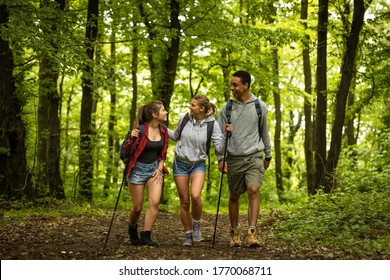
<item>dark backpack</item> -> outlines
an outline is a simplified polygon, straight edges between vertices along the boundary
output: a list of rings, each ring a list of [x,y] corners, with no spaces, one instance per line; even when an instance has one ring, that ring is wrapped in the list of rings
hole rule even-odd
[[[259,141],[260,141],[262,133],[261,119],[262,115],[262,111],[261,107],[260,100],[256,98],[254,102],[255,102],[256,111],[258,116],[258,123]],[[230,123],[231,119],[231,113],[233,101],[231,98],[227,103],[226,108],[225,114],[227,118],[228,123]]]
[[[206,153],[209,157],[210,146],[211,144],[211,137],[213,130],[214,126],[214,122],[207,122],[207,136],[206,149]],[[179,137],[178,137],[180,140],[182,131],[189,120],[189,113],[186,113],[182,121],[178,131]]]

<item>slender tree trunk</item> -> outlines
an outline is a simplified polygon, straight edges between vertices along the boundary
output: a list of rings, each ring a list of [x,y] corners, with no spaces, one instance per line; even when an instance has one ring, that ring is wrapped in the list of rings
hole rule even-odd
[[[334,175],[338,162],[341,149],[342,132],[344,125],[347,99],[352,79],[354,75],[353,70],[359,41],[359,37],[364,21],[364,15],[365,11],[364,0],[354,0],[354,8],[352,25],[351,26],[351,30],[346,42],[346,50],[343,58],[343,62],[341,68],[341,79],[336,98],[335,117],[334,122],[332,127],[331,142],[327,160],[326,163],[326,173],[323,177],[321,183],[324,187],[325,192],[330,192],[333,188],[334,180],[335,176]]]
[[[69,153],[68,155],[69,147],[69,120],[70,108],[70,104],[72,100],[72,95],[73,89],[72,89],[66,102],[66,111],[65,116],[66,114],[65,121],[65,126],[63,134],[64,140],[64,151],[62,165],[62,178],[65,178],[66,172],[68,165]]]
[[[191,40],[188,45],[188,66],[187,66],[189,74],[189,89],[191,101],[195,95],[194,90],[192,84],[193,66],[192,58],[193,58],[194,47],[192,45]]]
[[[316,77],[317,97],[315,136],[315,190],[320,189],[320,182],[325,169],[326,153],[326,136],[327,114],[327,81],[326,77],[327,71],[327,37],[328,15],[328,0],[319,0],[318,23],[318,35],[317,58],[317,73]]]
[[[109,72],[108,80],[110,81],[110,85],[109,89],[110,93],[110,110],[108,126],[108,147],[107,145],[108,157],[106,171],[106,177],[104,187],[104,193],[107,197],[107,191],[110,187],[113,174],[114,158],[114,141],[116,133],[115,132],[115,127],[117,118],[115,113],[116,109],[116,80],[115,76],[116,60],[116,42],[115,44],[116,36],[116,22],[117,21],[113,20],[111,36],[110,51],[110,62],[111,64]]]
[[[224,84],[229,85],[230,83],[230,74],[229,65],[230,65],[228,57],[228,52],[226,48],[223,48],[222,53],[222,57],[227,63],[222,67],[222,71]],[[224,91],[224,98],[225,102],[229,100],[231,95],[231,91],[230,91],[229,87],[226,87]]]
[[[307,94],[305,97],[304,107],[305,123],[305,136],[304,144],[306,167],[306,171],[308,194],[310,195],[314,194],[314,160],[313,156],[314,144],[314,138],[312,116],[312,76],[311,71],[310,60],[309,45],[310,39],[309,35],[306,35],[303,44],[303,52],[302,50],[304,78],[305,90]],[[301,0],[301,18],[303,21],[304,28],[307,29],[307,23],[304,21],[308,19],[308,0]]]
[[[351,83],[350,89],[349,89],[347,109],[350,113],[346,116],[345,133],[347,140],[347,145],[350,146],[356,145],[357,141],[357,135],[355,135],[355,128],[354,124],[357,115],[353,107],[355,103],[356,80],[356,70],[357,66],[355,61],[353,72],[354,74]],[[350,5],[352,4],[348,2],[344,6],[345,8],[342,14],[345,18],[345,20],[342,20],[344,27],[346,33],[349,34],[350,24],[348,20],[346,20],[350,18],[351,10]],[[352,156],[355,158],[357,152],[353,152]]]
[[[36,183],[38,189],[37,192],[39,193],[43,193],[45,188],[48,186],[47,171],[47,155],[48,133],[49,135],[48,126],[48,95],[45,89],[49,88],[48,81],[47,66],[48,62],[46,58],[42,58],[39,64],[39,73],[38,92],[39,96],[38,101],[38,114],[37,121],[38,119],[37,130],[37,139],[38,143],[37,148],[37,165],[38,171],[35,173],[37,174]]]
[[[239,0],[239,20],[240,24],[243,24],[243,0]]]
[[[70,90],[69,96],[66,102],[66,111],[65,126],[63,134],[64,140],[64,145],[63,150],[64,148],[63,157],[62,177],[63,178],[67,177],[66,176],[68,166],[69,154],[69,148],[70,144],[69,137],[69,129],[70,117],[71,107],[72,97],[74,93],[74,90],[72,86],[71,92]]]
[[[348,146],[352,146],[357,144],[357,136],[355,133],[355,128],[354,123],[356,118],[356,114],[354,112],[353,115],[349,116],[346,121],[346,125],[345,132],[347,139],[347,144]],[[355,96],[354,91],[356,85],[355,80],[352,82],[352,86],[353,90],[349,92],[348,99],[348,108],[352,108],[355,103],[354,100],[355,100]]]
[[[16,88],[13,73],[14,67],[13,54],[10,48],[9,41],[2,39],[5,37],[0,37],[0,123],[0,194],[9,198],[20,197],[24,194],[30,199],[35,199],[35,193],[32,187],[30,175],[27,166],[25,139],[25,127],[21,118],[22,114],[21,104],[16,94]],[[7,28],[9,17],[7,6],[2,2],[0,5],[0,26]]]
[[[94,52],[95,50],[93,44],[96,40],[98,31],[98,16],[99,0],[88,0],[88,11],[86,31],[85,35],[86,39],[86,54],[90,62],[86,62],[83,70],[82,81],[82,92],[83,92],[81,108],[80,127],[80,140],[79,163],[79,182],[80,188],[79,193],[82,199],[92,200],[93,176],[93,129],[92,117],[93,105],[93,82],[94,70],[91,64],[94,59]]]
[[[274,140],[275,160],[276,182],[277,191],[279,200],[282,204],[284,202],[284,198],[283,175],[282,167],[281,150],[281,122],[282,118],[281,109],[281,102],[279,90],[279,69],[278,50],[275,46],[272,50],[273,64],[274,81],[272,82],[273,86],[273,93],[275,109],[275,131]]]
[[[132,126],[136,119],[137,110],[138,92],[138,81],[137,77],[138,69],[138,55],[139,49],[138,44],[139,44],[138,40],[133,40],[132,47],[132,62],[131,66],[132,82],[133,91],[131,92],[133,93],[130,112],[130,126]],[[136,39],[137,35],[137,23],[135,17],[133,20],[134,27],[133,30],[133,34]]]
[[[296,161],[296,155],[294,143],[296,135],[299,130],[301,126],[302,119],[302,115],[303,114],[299,113],[297,121],[298,122],[294,124],[295,116],[293,112],[294,111],[290,111],[290,116],[288,132],[287,143],[287,148],[285,153],[285,160],[287,164],[284,165],[286,166],[283,170],[283,177],[287,180],[284,182],[290,182],[290,179],[294,164]],[[286,183],[287,185],[287,189],[289,189],[291,185],[290,183]]]

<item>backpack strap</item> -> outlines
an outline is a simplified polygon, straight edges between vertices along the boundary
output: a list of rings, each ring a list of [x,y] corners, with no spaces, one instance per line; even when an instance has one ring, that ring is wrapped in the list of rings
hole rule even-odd
[[[259,141],[260,141],[262,133],[262,124],[261,126],[262,110],[260,101],[257,97],[254,102],[255,104],[256,110],[258,117],[258,123]],[[232,99],[229,99],[226,104],[226,109],[225,113],[227,120],[228,123],[232,122],[231,121],[231,113],[233,101]]]
[[[261,140],[262,132],[262,127],[261,123],[262,115],[262,110],[260,100],[256,98],[255,100],[255,104],[256,110],[258,117],[258,127],[259,137],[259,141]]]
[[[163,129],[165,133],[168,133],[168,130],[166,126],[164,125],[162,125]]]
[[[140,132],[139,133],[139,138],[140,138],[144,135],[145,131],[145,125],[143,124],[141,124],[139,128]]]
[[[210,177],[211,161],[210,153],[211,141],[211,137],[213,132],[214,126],[214,122],[216,121],[210,121],[212,122],[207,122],[207,136],[206,149],[206,153],[208,157],[208,173],[207,171],[208,177],[208,181],[210,181]]]
[[[233,100],[229,99],[226,104],[226,109],[225,113],[227,120],[228,123],[232,122],[231,121],[231,112],[232,108]]]
[[[182,131],[189,120],[189,113],[186,113],[184,116],[182,121],[180,125],[178,133],[179,135],[178,139],[182,138],[181,137],[181,135]]]
[[[207,122],[207,134],[206,151],[207,155],[209,155],[211,144],[211,138],[214,127],[214,121],[210,122]]]

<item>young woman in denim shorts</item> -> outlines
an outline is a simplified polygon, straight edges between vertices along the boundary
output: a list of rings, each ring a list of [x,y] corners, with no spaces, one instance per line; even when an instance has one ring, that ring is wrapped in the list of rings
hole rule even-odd
[[[132,208],[130,214],[128,231],[130,236],[130,240],[133,245],[137,245],[158,246],[151,238],[151,234],[155,221],[157,217],[159,204],[162,191],[162,186],[164,173],[168,173],[164,166],[169,141],[167,129],[161,123],[167,120],[167,113],[161,101],[153,101],[139,108],[138,118],[134,125],[135,128],[131,131],[131,137],[125,142],[124,147],[125,152],[131,154],[127,168],[126,175],[132,203]],[[144,226],[143,230],[138,237],[137,224],[142,211],[144,198],[144,192],[145,186],[148,192],[148,198],[149,206],[145,213]],[[144,131],[143,135],[139,135],[140,125],[144,125]]]
[[[202,241],[200,222],[202,211],[202,204],[201,195],[205,180],[207,152],[206,146],[207,138],[207,122],[213,122],[214,126],[211,136],[217,155],[222,154],[223,138],[222,133],[218,124],[215,120],[214,116],[217,110],[214,104],[210,103],[209,99],[203,95],[198,95],[193,98],[189,106],[190,113],[188,121],[180,133],[179,132],[185,114],[181,115],[175,131],[169,130],[169,138],[177,142],[174,151],[175,156],[173,164],[173,174],[179,195],[180,201],[180,215],[185,233],[185,239],[182,246],[192,246],[194,241]],[[191,206],[192,213],[189,211]]]

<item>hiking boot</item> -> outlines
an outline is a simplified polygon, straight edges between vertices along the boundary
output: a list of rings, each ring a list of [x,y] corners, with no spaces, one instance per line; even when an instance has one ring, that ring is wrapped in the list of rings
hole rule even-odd
[[[158,244],[151,239],[151,231],[142,231],[140,234],[140,241],[139,245],[154,246],[158,246]]]
[[[241,245],[240,235],[238,229],[232,229],[230,233],[231,236],[230,247],[240,247]]]
[[[200,222],[194,222],[193,225],[193,241],[196,242],[200,242],[202,239],[202,235],[201,231]]]
[[[256,230],[253,228],[249,228],[248,231],[246,238],[246,242],[248,243],[248,246],[253,248],[255,247],[259,247],[260,245],[259,241],[257,239],[256,234]]]
[[[137,232],[138,225],[136,224],[135,228],[132,228],[129,223],[128,232],[130,239],[130,241],[132,245],[140,245],[140,239],[138,235],[138,230]]]

